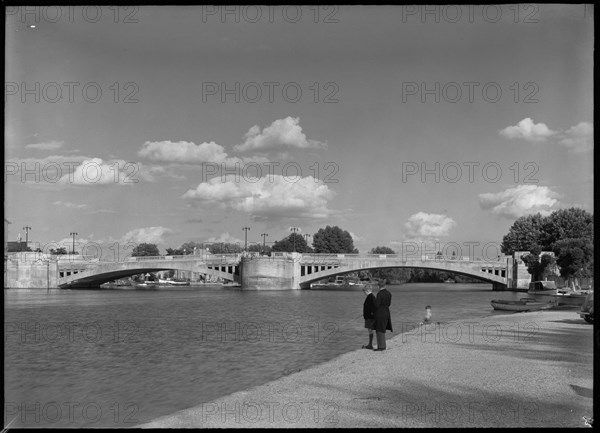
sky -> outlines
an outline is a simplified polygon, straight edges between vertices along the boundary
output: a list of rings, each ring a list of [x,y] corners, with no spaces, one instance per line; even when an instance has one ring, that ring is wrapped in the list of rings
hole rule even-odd
[[[328,225],[348,230],[361,254],[376,246],[387,246],[399,252],[409,243],[421,245],[460,245],[465,256],[467,245],[499,244],[516,218],[539,212],[543,215],[574,206],[593,212],[593,5],[577,5],[423,6],[263,6],[7,7],[5,50],[5,217],[9,222],[9,239],[24,238],[27,225],[32,246],[71,246],[73,232],[84,253],[93,254],[90,245],[129,247],[134,243],[156,243],[162,252],[186,242],[225,242],[272,243],[289,235],[292,227],[309,236]]]

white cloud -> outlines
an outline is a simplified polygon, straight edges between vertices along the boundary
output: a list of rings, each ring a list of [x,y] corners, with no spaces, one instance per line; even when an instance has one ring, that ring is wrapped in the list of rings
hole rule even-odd
[[[330,215],[331,211],[327,208],[327,201],[333,196],[333,192],[321,181],[317,180],[310,176],[302,178],[293,183],[290,178],[278,175],[273,175],[257,179],[256,182],[251,182],[246,179],[241,182],[235,182],[231,176],[220,178],[214,178],[198,185],[196,189],[189,190],[181,197],[188,199],[217,203],[227,209],[248,213],[256,220],[274,220],[299,217],[308,218],[324,218]]]
[[[284,147],[305,149],[310,148],[320,149],[326,148],[326,144],[315,140],[307,139],[306,135],[302,132],[302,128],[299,124],[299,118],[285,117],[287,118],[275,120],[271,125],[266,127],[261,131],[258,125],[252,126],[245,135],[245,143],[234,146],[235,151],[261,150],[278,149]]]
[[[266,158],[260,156],[244,158],[240,158],[228,155],[223,146],[213,142],[205,142],[198,145],[192,142],[179,141],[177,142],[167,141],[157,142],[145,142],[142,148],[138,152],[138,156],[157,162],[165,162],[181,164],[217,164],[222,166],[213,168],[217,170],[225,165],[225,170],[236,170],[235,164],[242,164],[250,162],[267,162]],[[237,171],[241,170],[240,166]]]
[[[229,155],[224,147],[212,141],[199,144],[183,141],[174,142],[169,140],[163,141],[146,141],[138,152],[138,156],[157,162],[164,162],[180,164],[218,164],[227,171],[235,170],[237,164],[269,162],[266,157],[260,155],[248,157],[240,157]],[[258,125],[251,127],[245,135],[245,143],[234,146],[234,151],[241,151],[256,150],[265,151],[274,149],[279,151],[281,156],[286,156],[285,149],[294,148],[305,149],[312,148],[317,149],[326,148],[326,144],[315,140],[307,139],[299,123],[299,118],[288,117],[276,120],[262,130]]]
[[[185,163],[199,163],[206,162],[217,163],[226,162],[228,158],[226,151],[222,146],[214,142],[205,142],[198,145],[192,142],[179,141],[179,142],[164,141],[158,142],[150,142],[148,141],[144,143],[143,148],[138,151],[138,155],[149,159],[153,161]]]
[[[82,209],[88,207],[88,205],[86,204],[77,204],[70,202],[56,201],[51,204],[58,206],[75,209]]]
[[[109,160],[105,161],[101,158],[86,156],[77,156],[54,155],[43,158],[18,158],[5,162],[5,178],[7,182],[17,181],[39,185],[62,187],[66,185],[88,186],[113,184],[128,185],[133,185],[141,181],[154,181],[155,174],[163,174],[164,169],[135,162],[129,162],[122,160]]]
[[[364,238],[360,237],[352,232],[349,232],[353,240],[353,242],[361,242],[364,240],[362,239]]]
[[[492,214],[509,218],[517,218],[526,215],[539,212],[543,215],[549,215],[551,207],[558,203],[558,194],[547,187],[535,185],[520,185],[497,193],[487,193],[479,194],[479,200],[481,208],[485,210],[490,210]]]
[[[238,244],[242,245],[243,241],[229,234],[229,232],[224,232],[218,237],[212,237],[208,238],[206,242],[213,243],[225,243]]]
[[[64,185],[90,186],[99,185],[117,184],[122,185],[133,185],[137,183],[141,180],[152,181],[153,179],[151,173],[145,168],[140,170],[141,164],[128,162],[123,160],[109,161],[104,162],[101,158],[90,158],[83,161],[77,166],[72,165],[68,168],[61,171],[67,171],[60,179],[58,183]]]
[[[453,219],[442,214],[430,214],[423,212],[418,212],[418,213],[411,215],[408,220],[404,225],[407,231],[406,236],[408,238],[447,236],[456,223]]]
[[[65,142],[61,141],[51,140],[53,141],[39,143],[29,144],[24,147],[28,148],[42,150],[54,150],[59,148],[63,146]]]
[[[135,229],[128,232],[120,238],[120,242],[125,243],[129,242],[133,242],[137,244],[143,243],[164,244],[164,237],[174,232],[173,230],[162,226],[158,226],[156,227],[148,227]]]
[[[568,129],[562,135],[565,137],[559,142],[566,146],[571,150],[575,152],[585,152],[591,150],[593,147],[593,125],[588,122],[580,122],[579,124]]]
[[[556,133],[556,132],[549,129],[546,124],[542,123],[535,124],[531,118],[526,118],[518,122],[517,126],[509,126],[499,131],[499,133],[509,139],[520,138],[532,142],[543,142]]]

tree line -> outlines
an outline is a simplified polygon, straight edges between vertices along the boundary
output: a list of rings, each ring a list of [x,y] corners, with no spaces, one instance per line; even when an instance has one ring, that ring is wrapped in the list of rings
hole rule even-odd
[[[359,250],[354,247],[353,239],[349,232],[337,226],[329,226],[319,229],[312,237],[312,246],[308,245],[304,236],[295,232],[288,236],[269,245],[253,243],[248,246],[248,251],[266,254],[273,252],[325,253],[338,253],[359,254]],[[185,255],[192,254],[196,251],[207,248],[211,254],[227,254],[240,253],[245,249],[238,243],[231,243],[221,242],[208,245],[194,242],[186,242],[178,248],[166,248],[167,255]],[[142,243],[133,248],[132,256],[160,256],[159,248],[155,244]]]

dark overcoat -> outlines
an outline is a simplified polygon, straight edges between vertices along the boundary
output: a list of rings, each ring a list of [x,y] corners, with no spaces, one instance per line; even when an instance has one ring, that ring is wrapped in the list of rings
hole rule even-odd
[[[367,295],[363,305],[363,316],[365,320],[374,319],[374,315],[376,310],[376,300],[375,296],[371,293]]]
[[[375,317],[375,326],[376,332],[381,332],[385,333],[387,329],[388,330],[393,332],[391,321],[391,317],[389,307],[391,304],[391,293],[387,289],[383,288],[379,290],[376,299],[376,308],[374,319]]]

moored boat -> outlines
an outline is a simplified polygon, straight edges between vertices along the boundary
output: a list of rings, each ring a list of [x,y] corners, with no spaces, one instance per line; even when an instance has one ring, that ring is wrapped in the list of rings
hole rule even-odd
[[[378,288],[378,284],[376,281],[366,280],[362,280],[354,279],[342,276],[337,276],[334,282],[320,283],[314,283],[310,285],[310,290],[328,290],[351,291],[361,291],[367,288],[373,289]]]
[[[544,302],[547,301],[552,301],[557,305],[580,306],[584,303],[587,293],[583,292],[576,292],[557,288],[554,281],[536,281],[529,284],[528,294],[534,297],[536,301]]]
[[[176,279],[159,279],[159,284],[163,285],[184,286],[189,286],[190,282],[186,280]]]
[[[555,305],[551,302],[537,302],[525,299],[525,300],[516,301],[500,300],[492,300],[491,304],[494,310],[513,311],[515,312],[534,311],[548,309],[553,307]]]
[[[145,281],[141,282],[134,282],[132,286],[136,289],[156,289],[158,286],[158,281]]]

